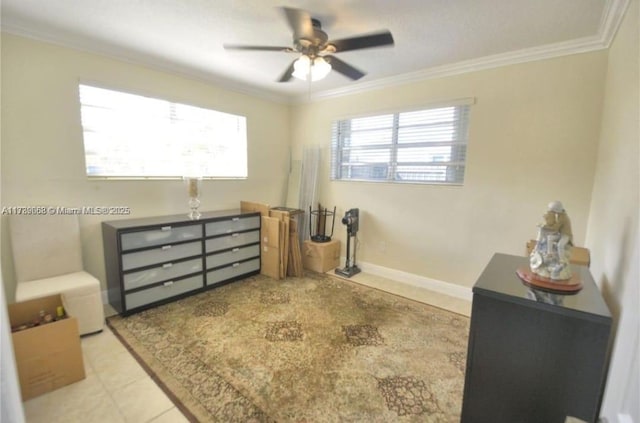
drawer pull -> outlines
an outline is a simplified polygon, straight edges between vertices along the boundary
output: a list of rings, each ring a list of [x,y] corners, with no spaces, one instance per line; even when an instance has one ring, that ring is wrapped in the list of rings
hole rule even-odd
[[[170,268],[171,268],[173,264],[171,263],[166,263],[161,266],[165,269]]]
[[[235,263],[231,266],[234,268],[238,267],[240,264],[241,263]]]
[[[170,226],[163,226],[162,228],[161,226],[161,231],[171,231],[172,227]]]
[[[232,253],[236,253],[241,250],[239,249],[241,248],[234,248],[233,250],[232,248]]]
[[[239,217],[235,217],[231,219],[233,220],[231,221],[236,222],[240,220],[240,219]]]
[[[164,282],[163,285],[164,287],[168,287],[173,285],[174,283],[174,281],[166,281],[168,282]]]
[[[161,250],[165,251],[171,249],[171,245],[164,245],[166,246],[162,246],[161,249]]]

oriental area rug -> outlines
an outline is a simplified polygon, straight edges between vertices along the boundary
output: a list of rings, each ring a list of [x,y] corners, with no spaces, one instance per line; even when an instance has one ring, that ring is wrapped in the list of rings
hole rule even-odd
[[[259,275],[126,317],[114,316],[108,322],[115,334],[191,421],[208,422],[458,422],[460,418],[469,327],[469,318],[348,281],[310,272],[303,277],[278,281]]]

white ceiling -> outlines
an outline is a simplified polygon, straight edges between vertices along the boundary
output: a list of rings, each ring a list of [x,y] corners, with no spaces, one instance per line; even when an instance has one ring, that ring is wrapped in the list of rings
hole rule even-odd
[[[136,62],[218,83],[224,83],[229,88],[280,101],[297,101],[343,94],[418,79],[608,47],[629,0],[304,0],[300,1],[246,0],[2,0],[2,30],[13,33]],[[292,35],[282,12],[282,6],[304,9],[321,22],[330,39],[339,39],[386,29],[392,31],[396,46],[337,53],[337,57],[366,72],[366,76],[355,82],[333,71],[325,80],[310,84],[297,80],[282,84],[276,81],[296,55],[291,53],[277,52],[225,51],[222,43],[283,46],[292,45]]]

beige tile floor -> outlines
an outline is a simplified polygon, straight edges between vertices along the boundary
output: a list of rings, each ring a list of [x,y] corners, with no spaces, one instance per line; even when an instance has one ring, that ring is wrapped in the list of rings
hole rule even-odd
[[[81,339],[86,377],[81,381],[24,402],[25,415],[27,423],[79,423],[179,423],[188,421],[117,339],[106,325],[103,332],[99,334],[86,336]],[[356,282],[440,307],[464,315],[470,315],[471,306],[469,302],[413,286],[406,285],[383,278],[360,273],[352,278]],[[107,315],[114,314],[109,306],[105,306]]]
[[[138,423],[187,422],[187,420],[124,347],[106,325],[103,332],[99,334],[85,336],[81,338],[86,379],[24,402],[25,416],[27,423],[81,422],[86,423]]]

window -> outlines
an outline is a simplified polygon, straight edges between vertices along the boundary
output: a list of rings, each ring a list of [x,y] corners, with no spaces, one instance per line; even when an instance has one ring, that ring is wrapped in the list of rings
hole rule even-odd
[[[217,178],[247,178],[247,141],[245,117],[163,100],[120,92],[82,84],[79,86],[86,167],[88,177],[145,178],[168,178],[186,176],[197,176]]]
[[[460,104],[414,111],[396,113],[334,121],[332,127],[332,161],[331,178],[335,180],[351,180],[408,183],[443,184],[462,184],[464,179],[467,141],[467,131],[470,102],[465,100]]]

